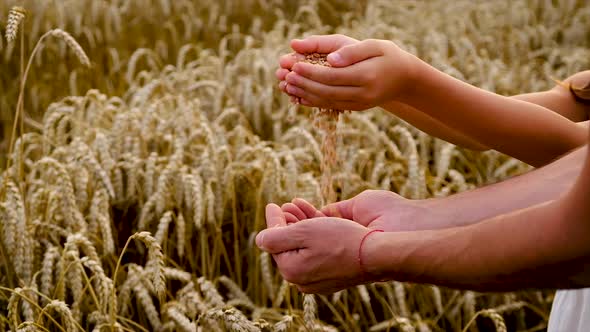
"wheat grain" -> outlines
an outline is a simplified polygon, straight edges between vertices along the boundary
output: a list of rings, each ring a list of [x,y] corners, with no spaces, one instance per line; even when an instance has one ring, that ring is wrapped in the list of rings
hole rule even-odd
[[[49,246],[45,252],[42,264],[40,280],[41,280],[41,286],[40,291],[44,294],[50,294],[53,287],[53,282],[54,266],[59,258],[59,253],[58,248],[54,246]]]
[[[490,319],[491,319],[495,326],[497,332],[506,332],[507,330],[504,320],[500,314],[494,310],[492,309],[487,309],[480,312],[482,316],[486,317]]]
[[[138,284],[142,282],[142,277],[143,271],[142,267],[132,263],[128,265],[128,270],[127,277],[121,286],[118,290],[118,312],[122,315],[127,315],[131,298],[131,294],[134,289]]]
[[[149,293],[141,284],[136,284],[133,288],[135,294],[141,304],[146,315],[151,325],[153,330],[161,330],[161,321],[157,310]]]
[[[83,257],[80,261],[83,265],[93,272],[95,276],[95,285],[99,299],[99,303],[103,305],[102,310],[106,312],[108,308],[107,307],[108,304],[113,304],[113,307],[116,307],[116,299],[111,299],[112,290],[113,286],[112,281],[105,274],[100,262],[95,261],[87,257]]]
[[[304,317],[303,317],[305,324],[306,328],[311,331],[315,331],[316,322],[317,318],[317,304],[315,298],[313,294],[303,294],[303,305]]]
[[[332,182],[332,171],[335,166],[337,161],[336,144],[336,129],[340,114],[344,111],[339,110],[318,108],[314,110],[312,117],[313,123],[315,127],[323,131],[323,137],[321,145],[321,151],[322,155],[320,167],[321,173],[321,188],[324,205],[325,204],[335,201],[336,198]],[[306,55],[303,61],[308,63],[330,67],[331,66],[327,60],[327,54],[322,54],[315,53]]]
[[[247,306],[251,307],[255,307],[253,303],[246,293],[240,289],[240,288],[233,280],[226,276],[223,276],[219,277],[218,281],[222,284],[229,290],[230,294],[230,298],[235,299],[239,299],[239,300],[244,302]]]
[[[259,328],[246,318],[243,313],[235,308],[221,309],[217,308],[209,311],[207,315],[214,318],[218,320],[223,320],[224,323],[227,329],[232,332],[261,332]]]
[[[19,313],[18,307],[20,300],[21,296],[20,294],[22,290],[19,286],[13,290],[10,296],[7,307],[8,311],[8,315],[9,323],[11,327],[11,330],[15,330],[19,324],[20,319],[19,318]]]
[[[282,319],[275,324],[273,328],[273,331],[278,332],[285,332],[289,331],[293,322],[293,316],[288,315],[284,315]]]
[[[405,289],[404,284],[394,281],[393,284],[394,289],[394,293],[400,312],[401,316],[405,317],[409,317],[410,313],[406,300],[406,293]]]
[[[163,269],[164,267],[164,260],[161,247],[156,240],[151,236],[149,232],[140,232],[131,236],[132,239],[136,239],[142,241],[148,249],[148,261],[145,268],[150,272],[153,286],[155,291],[159,298],[163,298],[165,294],[165,278]]]
[[[280,307],[282,304],[285,298],[286,293],[290,292],[289,291],[290,284],[285,280],[283,280],[274,298],[273,306],[276,307]]]
[[[214,308],[219,308],[225,306],[223,299],[217,290],[212,282],[208,280],[203,277],[199,277],[197,281],[200,287],[201,292],[203,293],[208,303]]]
[[[260,254],[260,260],[263,283],[266,288],[269,299],[272,301],[274,301],[275,289],[271,272],[271,268],[270,253],[263,251]]]
[[[71,306],[71,315],[76,321],[80,321],[82,317],[82,310],[81,305],[83,298],[82,296],[77,296],[77,294],[82,294],[84,285],[83,282],[83,269],[80,263],[80,254],[78,248],[72,242],[68,241],[65,246],[62,258],[62,266],[66,266],[66,271],[65,275],[60,276],[61,282],[63,282],[70,291],[74,300]]]
[[[90,208],[90,217],[96,224],[100,232],[104,254],[108,255],[110,254],[114,254],[115,250],[115,246],[112,232],[111,219],[109,215],[109,204],[106,192],[101,188],[95,189]]]
[[[56,300],[52,300],[51,302],[46,305],[43,309],[44,312],[48,312],[52,310],[59,314],[61,316],[64,329],[68,332],[74,332],[77,330],[74,318],[70,309],[63,301]]]
[[[55,37],[59,38],[65,41],[68,46],[72,49],[79,60],[81,64],[87,67],[90,67],[90,61],[83,49],[76,40],[76,39],[72,37],[69,33],[63,30],[59,29],[55,29],[51,31],[51,35]]]
[[[169,226],[172,221],[173,216],[173,212],[171,211],[166,211],[160,220],[158,226],[157,231],[154,237],[158,245],[162,246],[164,242],[165,239],[167,239],[168,235]]]
[[[182,331],[187,332],[196,332],[197,330],[195,324],[192,323],[180,309],[178,304],[174,305],[170,305],[167,309],[166,312],[169,317],[175,322],[177,327]]]
[[[191,210],[193,218],[193,222],[197,230],[201,230],[203,223],[203,214],[204,206],[202,189],[203,187],[203,182],[201,178],[198,174],[190,174],[185,176],[185,180],[184,182],[186,187],[185,191],[187,196],[185,199]]]
[[[176,247],[177,249],[177,253],[180,258],[184,257],[185,246],[185,242],[186,238],[190,238],[190,234],[188,233],[187,232],[186,228],[186,224],[183,213],[179,213],[176,220],[175,224],[176,228],[176,233],[177,243]]]

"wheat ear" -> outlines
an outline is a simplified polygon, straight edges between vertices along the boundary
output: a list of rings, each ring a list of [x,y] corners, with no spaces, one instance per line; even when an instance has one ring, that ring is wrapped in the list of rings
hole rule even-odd
[[[6,27],[6,38],[8,42],[12,42],[16,39],[19,27],[24,20],[26,16],[26,11],[23,7],[15,6],[10,9],[8,16],[8,21]]]

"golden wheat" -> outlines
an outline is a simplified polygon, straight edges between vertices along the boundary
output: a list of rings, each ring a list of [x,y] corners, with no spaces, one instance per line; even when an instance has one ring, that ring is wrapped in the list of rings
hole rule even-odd
[[[0,198],[1,232],[0,325],[10,325],[10,329],[71,330],[200,330],[213,331],[236,330],[363,330],[446,331],[477,330],[476,317],[495,317],[498,329],[523,330],[545,325],[551,302],[551,292],[516,293],[509,296],[453,291],[437,287],[387,282],[340,291],[329,299],[315,296],[317,309],[312,320],[309,301],[281,278],[269,258],[255,249],[254,237],[264,226],[264,205],[270,201],[281,203],[301,196],[319,206],[329,186],[338,194],[336,199],[346,199],[368,189],[392,190],[410,198],[444,196],[500,180],[530,169],[525,165],[493,151],[474,153],[428,136],[404,122],[377,110],[346,115],[338,122],[338,138],[327,139],[339,148],[326,154],[322,128],[315,128],[306,110],[294,113],[287,99],[273,88],[277,57],[286,51],[289,39],[310,34],[343,33],[360,38],[388,38],[453,76],[504,95],[542,90],[553,84],[549,77],[560,78],[590,65],[587,39],[590,8],[586,3],[552,3],[534,0],[488,2],[407,2],[305,1],[295,8],[288,2],[254,2],[252,9],[237,1],[201,4],[190,1],[155,1],[148,10],[136,0],[119,4],[94,1],[87,9],[82,2],[65,2],[49,7],[31,0],[24,3],[28,10],[26,24],[18,24],[28,53],[44,35],[64,40],[43,39],[31,60],[26,96],[22,101],[25,129],[31,131],[15,139],[9,166],[2,174]],[[0,42],[3,84],[2,109],[14,110],[17,103],[19,70],[16,44]],[[340,163],[332,169],[333,183],[327,187],[321,177],[328,175],[324,162],[333,157]],[[3,122],[13,124],[14,111],[0,113]],[[11,8],[10,1],[0,6],[7,13]],[[89,70],[78,68],[80,63],[93,65]],[[250,15],[256,7],[263,15]],[[334,120],[325,129],[336,129]]]

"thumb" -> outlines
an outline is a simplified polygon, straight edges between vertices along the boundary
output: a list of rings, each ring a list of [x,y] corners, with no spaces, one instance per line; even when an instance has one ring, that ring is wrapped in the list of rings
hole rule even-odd
[[[328,217],[334,217],[346,219],[353,220],[353,212],[354,198],[330,204],[326,206],[321,209],[321,213],[325,214]]]
[[[383,52],[381,48],[381,44],[376,40],[370,39],[351,45],[345,46],[338,50],[329,54],[327,59],[331,66],[336,67],[344,67],[375,57],[383,55]]]
[[[300,249],[304,247],[300,237],[293,236],[294,225],[290,226],[270,228],[262,231],[256,236],[256,243],[259,248],[271,254],[276,254],[287,251]]]
[[[357,42],[357,40],[353,38],[343,35],[335,34],[333,35],[315,35],[302,39],[295,39],[291,41],[291,46],[294,51],[301,54],[314,53],[329,53],[337,50],[344,46],[352,44]]]

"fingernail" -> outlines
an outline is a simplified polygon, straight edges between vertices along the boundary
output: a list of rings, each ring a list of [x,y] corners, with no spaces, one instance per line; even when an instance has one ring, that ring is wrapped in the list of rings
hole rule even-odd
[[[283,90],[285,87],[287,83],[288,82],[282,81],[279,83],[279,89]]]
[[[287,84],[287,85],[286,89],[288,93],[293,94],[294,94],[296,90],[294,86]]]
[[[256,237],[256,241],[255,241],[257,246],[261,249],[263,249],[263,245],[264,231],[261,231]]]
[[[332,52],[334,53],[330,53],[327,57],[327,60],[331,63],[336,64],[340,63],[342,60],[342,58],[340,54],[336,52]]]

